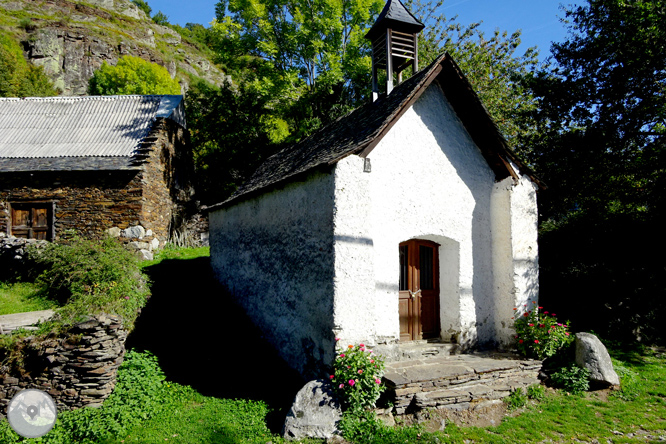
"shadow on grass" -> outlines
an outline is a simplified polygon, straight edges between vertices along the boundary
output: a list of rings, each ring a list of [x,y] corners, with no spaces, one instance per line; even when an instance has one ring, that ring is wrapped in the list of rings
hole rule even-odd
[[[147,350],[156,355],[163,370],[170,381],[190,386],[203,395],[221,398],[239,398],[265,401],[272,411],[267,419],[269,428],[276,433],[280,432],[287,412],[297,392],[304,383],[299,374],[290,368],[263,338],[260,331],[252,324],[242,309],[235,304],[228,293],[216,282],[207,256],[193,259],[171,259],[143,269],[152,281],[152,296],[139,318],[133,331],[127,339],[127,349]]]

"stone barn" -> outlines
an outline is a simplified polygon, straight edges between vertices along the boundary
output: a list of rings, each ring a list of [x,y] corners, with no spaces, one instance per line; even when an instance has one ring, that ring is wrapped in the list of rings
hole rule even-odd
[[[404,344],[429,340],[456,344],[458,351],[477,346],[501,346],[511,342],[514,307],[536,300],[538,294],[537,214],[536,193],[540,185],[527,167],[514,155],[456,63],[446,53],[407,80],[394,87],[392,66],[405,66],[394,47],[387,65],[385,49],[400,36],[416,50],[416,33],[423,27],[397,1],[390,1],[368,36],[373,40],[374,85],[377,92],[377,67],[388,70],[387,92],[297,144],[272,156],[226,201],[209,208],[212,265],[217,276],[290,365],[309,377],[335,357],[336,337],[345,344],[362,343],[386,351]],[[417,22],[397,30],[400,23]],[[407,60],[416,68],[415,58]]]
[[[67,230],[75,230],[87,237],[100,237],[107,230],[114,227],[120,230],[137,227],[128,231],[134,238],[148,235],[147,240],[163,244],[172,231],[182,225],[184,211],[194,192],[191,185],[193,166],[189,150],[182,96],[129,96],[54,97],[42,98],[0,98],[0,236],[53,240],[57,239]]]

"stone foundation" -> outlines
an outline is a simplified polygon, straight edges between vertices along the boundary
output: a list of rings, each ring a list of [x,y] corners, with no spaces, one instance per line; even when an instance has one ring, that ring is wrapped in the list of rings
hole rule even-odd
[[[39,341],[32,337],[24,338],[20,344],[23,362],[21,366],[0,366],[0,414],[4,414],[6,407],[13,396],[21,390],[31,388],[45,391],[53,397],[59,411],[85,407],[97,407],[107,398],[115,387],[117,370],[124,358],[127,332],[122,326],[119,318],[113,316],[99,315],[77,325],[58,337]],[[0,350],[0,355],[6,354],[7,350]]]
[[[538,374],[542,365],[541,361],[524,359],[508,354],[478,354],[458,355],[387,363],[385,378],[397,414],[416,412],[427,408],[461,410],[472,408],[480,403],[502,399],[518,388],[525,388],[534,384],[539,384]]]

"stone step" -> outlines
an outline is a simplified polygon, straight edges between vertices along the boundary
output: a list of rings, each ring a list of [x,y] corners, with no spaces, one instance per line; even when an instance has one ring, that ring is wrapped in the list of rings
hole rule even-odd
[[[409,409],[419,410],[428,407],[459,409],[480,402],[500,399],[507,396],[518,387],[522,388],[539,383],[538,374],[541,367],[540,361],[522,359],[512,355],[492,354],[458,355],[387,363],[384,377],[388,386],[392,391],[396,412],[400,414]]]

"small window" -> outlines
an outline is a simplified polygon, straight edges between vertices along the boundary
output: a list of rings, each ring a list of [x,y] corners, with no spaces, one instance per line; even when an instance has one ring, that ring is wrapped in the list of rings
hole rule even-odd
[[[52,240],[53,234],[53,208],[54,204],[49,202],[25,202],[21,203],[11,203],[11,234],[18,238],[36,239],[45,240]]]

